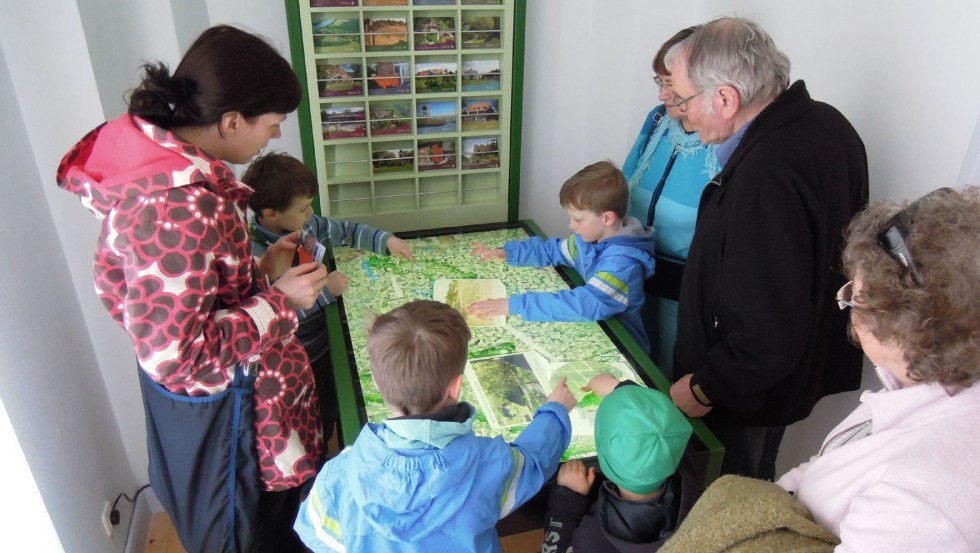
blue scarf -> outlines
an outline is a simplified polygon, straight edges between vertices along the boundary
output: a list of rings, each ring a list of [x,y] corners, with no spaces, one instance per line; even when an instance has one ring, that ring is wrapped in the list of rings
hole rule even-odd
[[[714,148],[714,146],[706,145],[701,142],[697,133],[687,133],[679,121],[671,118],[662,113],[654,115],[654,127],[649,138],[629,183],[631,194],[636,190],[650,164],[657,146],[665,136],[675,151],[685,159],[704,150]],[[715,156],[706,156],[704,173],[710,178],[717,174],[721,169]]]

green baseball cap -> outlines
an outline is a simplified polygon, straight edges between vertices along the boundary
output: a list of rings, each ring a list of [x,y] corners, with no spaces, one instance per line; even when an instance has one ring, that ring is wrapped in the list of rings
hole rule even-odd
[[[618,387],[602,400],[597,411],[595,426],[595,437],[598,459],[603,474],[616,485],[636,494],[654,493],[675,472],[692,432],[692,427],[685,417],[666,395],[656,390],[636,385]]]

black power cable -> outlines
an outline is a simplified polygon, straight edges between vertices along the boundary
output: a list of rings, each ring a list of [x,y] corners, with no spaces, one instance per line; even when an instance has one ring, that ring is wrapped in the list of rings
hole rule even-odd
[[[116,506],[121,498],[125,498],[129,503],[134,504],[142,491],[150,487],[150,484],[146,484],[139,488],[131,499],[126,493],[121,493],[115,498],[110,511],[109,520],[112,525],[115,526],[119,524],[121,519],[120,513]]]

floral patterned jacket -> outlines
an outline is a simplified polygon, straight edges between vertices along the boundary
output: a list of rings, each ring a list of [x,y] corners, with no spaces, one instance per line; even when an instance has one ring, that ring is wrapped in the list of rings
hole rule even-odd
[[[236,362],[257,366],[255,423],[261,477],[268,492],[292,488],[313,476],[323,447],[315,389],[306,354],[294,335],[298,319],[281,292],[254,278],[256,267],[252,261],[245,212],[252,189],[240,182],[225,164],[167,131],[126,114],[91,131],[64,156],[57,173],[58,185],[80,196],[83,204],[104,222],[94,258],[95,288],[107,311],[130,335],[141,367],[154,380],[173,392],[192,396],[211,395],[230,387]]]

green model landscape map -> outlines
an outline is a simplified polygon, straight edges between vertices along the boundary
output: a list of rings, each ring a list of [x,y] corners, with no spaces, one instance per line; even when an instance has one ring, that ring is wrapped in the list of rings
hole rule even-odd
[[[580,390],[595,373],[610,372],[622,379],[641,380],[600,327],[594,323],[545,323],[524,321],[519,316],[509,316],[497,326],[471,326],[473,337],[469,345],[469,357],[461,399],[474,405],[479,411],[474,429],[479,436],[501,436],[512,442],[526,426],[560,377],[567,376],[569,387],[580,403],[571,414],[573,437],[564,459],[595,455],[593,432],[598,397]],[[342,247],[334,250],[337,268],[350,278],[350,286],[343,299],[367,415],[370,422],[380,422],[391,415],[371,379],[365,343],[365,319],[371,312],[381,314],[415,299],[438,299],[465,311],[460,302],[481,299],[480,293],[512,295],[529,291],[556,292],[568,287],[553,268],[512,267],[502,261],[481,261],[470,253],[474,241],[490,247],[500,247],[508,241],[527,238],[527,232],[520,228],[441,236],[409,240],[417,263]],[[465,287],[472,278],[482,280]],[[441,290],[435,298],[432,294],[437,287]]]

